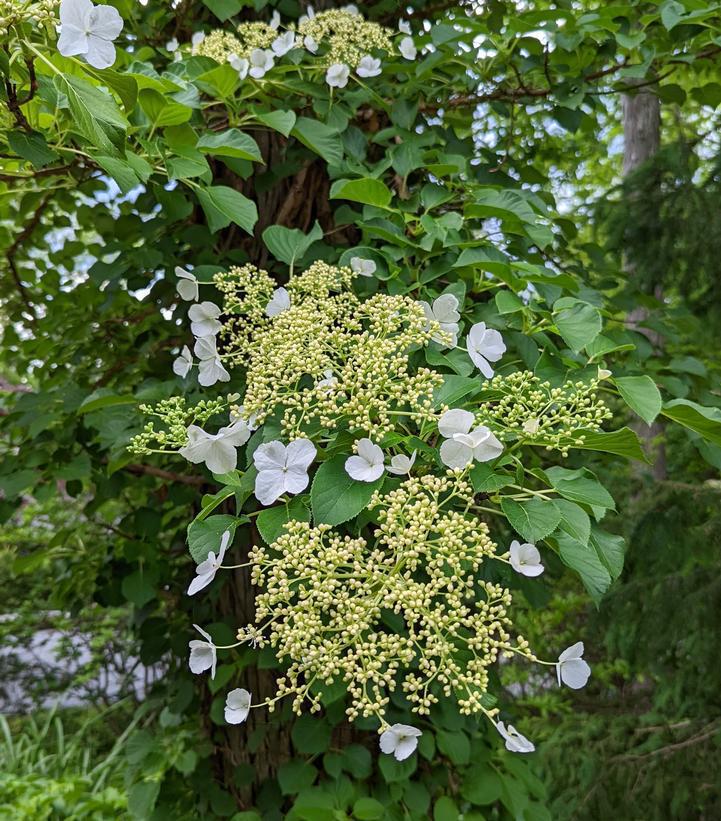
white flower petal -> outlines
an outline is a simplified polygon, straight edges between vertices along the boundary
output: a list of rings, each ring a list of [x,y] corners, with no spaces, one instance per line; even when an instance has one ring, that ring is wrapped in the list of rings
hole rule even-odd
[[[347,85],[350,74],[350,67],[341,63],[330,65],[326,73],[325,79],[327,84],[332,88],[343,88]]]
[[[198,383],[204,387],[212,386],[218,382],[226,382],[230,380],[230,375],[223,365],[219,356],[212,359],[207,359],[199,361]]]
[[[458,409],[452,409],[445,412],[439,419],[438,428],[441,435],[446,438],[450,438],[458,433],[465,434],[469,433],[475,420],[473,414],[469,411]]]
[[[253,455],[255,468],[259,471],[278,469],[286,468],[286,448],[280,441],[273,441],[258,446]]]
[[[361,77],[366,78],[377,76],[381,74],[381,60],[368,55],[366,55],[361,58],[356,69],[356,73]]]
[[[452,469],[461,469],[466,467],[473,459],[473,450],[469,447],[461,442],[451,439],[447,439],[441,444],[440,451],[440,457],[443,464]]]
[[[247,718],[250,711],[252,696],[246,689],[238,688],[229,692],[226,698],[226,703],[224,713],[226,721],[230,724],[236,724],[243,723]]]
[[[295,44],[295,31],[287,31],[275,39],[271,45],[272,50],[279,58],[294,48]]]
[[[417,53],[417,49],[411,36],[406,36],[401,41],[398,48],[403,57],[408,60],[415,60]]]
[[[61,24],[74,26],[82,30],[89,27],[91,15],[94,8],[93,3],[89,0],[61,0],[59,11],[59,16]]]
[[[108,5],[97,5],[90,14],[90,27],[94,36],[110,41],[115,40],[121,32],[124,24],[123,19],[118,10],[112,6]]]
[[[265,315],[271,318],[291,308],[291,302],[290,295],[286,288],[280,287],[275,290],[265,309]]]
[[[411,457],[401,454],[396,455],[391,458],[390,464],[387,469],[391,473],[397,475],[405,475],[409,474],[415,461],[417,452],[413,451]]]
[[[191,596],[208,586],[212,582],[215,577],[216,572],[214,569],[212,572],[204,574],[198,574],[192,581],[187,591],[187,595]]]
[[[289,443],[286,449],[287,467],[296,467],[303,470],[307,470],[317,455],[317,450],[310,440],[303,438],[299,438]]]
[[[353,455],[348,458],[345,463],[345,471],[351,478],[357,481],[368,482],[375,482],[383,473],[384,469],[382,464],[378,465],[373,465],[359,455]]]
[[[591,674],[591,668],[585,660],[581,659],[571,659],[560,664],[560,674],[562,682],[571,689],[580,689],[585,686]]]
[[[350,266],[354,273],[361,276],[370,277],[376,272],[377,268],[375,261],[370,259],[361,258],[356,256],[350,259]]]
[[[259,472],[256,478],[254,492],[257,499],[262,505],[266,506],[270,505],[283,495],[285,491],[285,480],[286,472],[280,468],[266,469]]]
[[[187,345],[183,347],[180,355],[174,360],[172,368],[174,373],[182,378],[186,377],[192,367],[193,361],[191,353]]]
[[[84,31],[71,24],[63,24],[62,29],[57,45],[58,50],[61,55],[68,57],[82,55],[86,54],[89,48],[88,37]]]
[[[473,458],[479,462],[485,462],[497,458],[503,451],[503,445],[487,427],[480,426],[471,433],[475,441],[473,448]]]

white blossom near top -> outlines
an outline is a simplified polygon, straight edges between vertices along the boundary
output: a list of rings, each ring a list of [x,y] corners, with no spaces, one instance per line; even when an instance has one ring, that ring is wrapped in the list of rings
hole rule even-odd
[[[473,325],[467,335],[466,346],[471,359],[485,377],[489,379],[493,377],[494,372],[489,363],[498,361],[506,350],[506,346],[500,333],[493,329],[487,329],[484,321]]]
[[[350,259],[350,266],[354,273],[361,276],[370,277],[374,274],[377,268],[375,261],[355,256]]]
[[[315,39],[309,35],[304,38],[303,43],[305,47],[310,53],[314,54],[318,51],[319,45]]]
[[[281,57],[287,53],[295,47],[295,32],[289,30],[276,38],[271,45],[271,48],[275,55]]]
[[[272,296],[265,309],[265,313],[270,319],[291,308],[291,301],[289,292],[283,287],[279,287],[274,291]]]
[[[349,457],[345,463],[345,471],[355,481],[373,482],[382,476],[384,469],[384,457],[382,449],[368,438],[362,438],[356,442],[357,454]]]
[[[512,752],[527,753],[535,751],[535,745],[528,739],[520,733],[511,725],[506,726],[500,721],[495,724],[497,730],[505,740],[505,748]]]
[[[441,461],[448,467],[454,469],[464,468],[473,461],[485,462],[497,457],[503,452],[503,445],[486,426],[478,426],[472,430],[475,419],[471,412],[460,409],[452,409],[444,413],[441,417],[438,424],[439,431],[446,441],[442,443],[440,450]]]
[[[250,431],[247,425],[242,419],[228,426],[221,428],[217,434],[209,434],[197,425],[190,425],[187,430],[189,443],[179,450],[179,454],[194,464],[204,463],[211,472],[217,474],[223,474],[234,470],[237,464],[237,448],[245,444],[250,437]]]
[[[381,61],[379,58],[375,58],[369,55],[365,55],[359,62],[357,67],[356,72],[360,77],[367,78],[377,76],[381,74]]]
[[[305,14],[301,15],[298,20],[298,25],[299,27],[311,19],[315,18],[315,12],[312,6],[308,6],[306,10]]]
[[[61,31],[57,46],[60,53],[64,56],[82,56],[88,64],[98,69],[105,69],[111,67],[115,61],[116,54],[113,42],[119,35],[123,27],[123,20],[117,9],[108,5],[95,6],[90,0],[62,0],[59,12]]]
[[[191,368],[192,368],[193,360],[191,353],[187,345],[182,348],[180,355],[174,360],[172,367],[173,372],[182,378],[186,378]]]
[[[191,321],[191,331],[195,337],[215,336],[220,330],[223,324],[218,319],[221,314],[221,309],[216,305],[208,300],[197,304],[192,305],[189,309],[188,315]]]
[[[277,30],[280,24],[281,20],[280,13],[276,10],[274,10],[273,14],[269,23],[270,28]]]
[[[230,374],[225,368],[217,351],[216,336],[211,335],[197,338],[194,347],[194,352],[199,361],[198,383],[205,388],[220,382],[226,382],[230,380]]]
[[[397,475],[405,475],[409,474],[416,459],[417,451],[414,450],[410,457],[403,454],[398,454],[393,456],[388,467],[387,468],[388,472]]]
[[[249,72],[250,76],[256,79],[261,79],[270,70],[274,67],[274,55],[272,51],[264,49],[254,49],[250,54],[249,63],[250,61],[250,68]]]
[[[399,32],[403,33],[410,36],[412,33],[411,27],[409,22],[404,20],[400,20],[398,24],[398,28]]]
[[[429,322],[435,321],[439,322],[441,333],[433,333],[432,339],[442,345],[454,348],[456,347],[459,328],[458,322],[460,318],[458,298],[448,292],[435,299],[432,306],[426,301],[419,301]],[[449,335],[451,340],[449,346],[448,339]]]
[[[254,463],[258,473],[255,483],[255,496],[262,505],[270,505],[285,493],[296,494],[302,492],[310,482],[307,472],[316,455],[316,448],[309,439],[299,438],[285,446],[278,440],[259,445],[253,454]]]
[[[323,378],[316,383],[316,389],[324,389],[324,393],[331,393],[336,384],[337,386],[338,380],[333,374],[332,369],[326,369],[323,373]]]
[[[247,58],[242,58],[236,54],[230,54],[227,59],[230,66],[237,71],[240,79],[244,80],[248,75],[250,67],[250,63]]]
[[[399,44],[399,51],[404,58],[408,60],[415,60],[417,53],[417,49],[411,36],[405,36]]]
[[[217,557],[214,551],[209,552],[207,558],[196,567],[196,577],[192,580],[186,594],[191,596],[208,586],[213,581],[218,570],[222,564],[231,536],[230,531],[225,531],[222,535]]]
[[[350,74],[350,69],[348,65],[340,63],[337,63],[330,66],[326,73],[325,79],[327,84],[332,88],[343,88],[347,85]]]
[[[237,688],[227,693],[224,715],[226,722],[230,724],[239,724],[244,722],[247,718],[250,711],[252,696],[250,692],[242,688]]]
[[[167,42],[165,47],[168,52],[173,53],[179,48],[179,42],[176,36]]]
[[[397,761],[402,761],[409,757],[416,749],[418,745],[418,738],[422,735],[421,731],[409,725],[396,723],[383,732],[380,737],[380,748],[383,753],[389,754],[393,754]]]
[[[579,642],[569,647],[560,654],[556,668],[559,687],[562,683],[572,689],[581,689],[586,685],[591,673],[591,669],[587,662],[582,658],[584,651],[584,642]]]
[[[510,546],[510,557],[509,561],[513,569],[520,574],[529,577],[535,577],[543,573],[545,568],[540,559],[540,552],[534,544],[528,543],[521,544],[517,540],[513,540]]]
[[[179,266],[176,266],[175,273],[179,280],[176,285],[177,292],[182,299],[188,301],[197,301],[199,297],[199,288],[198,281],[195,275]]]
[[[200,45],[204,41],[206,34],[202,31],[198,31],[192,34],[191,43],[194,48]]]
[[[191,640],[189,643],[190,652],[189,665],[190,670],[195,674],[199,674],[209,669],[211,670],[211,679],[215,677],[217,658],[216,646],[213,643],[211,636],[196,624],[192,625],[205,639],[205,641],[197,640]]]

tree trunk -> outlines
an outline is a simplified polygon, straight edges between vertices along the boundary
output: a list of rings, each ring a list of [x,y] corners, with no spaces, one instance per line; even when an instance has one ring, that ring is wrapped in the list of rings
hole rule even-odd
[[[624,95],[623,100],[624,153],[623,162],[623,175],[628,176],[641,166],[652,159],[659,149],[661,132],[660,101],[656,95],[646,90],[642,90],[634,95]],[[634,428],[643,442],[647,453],[653,460],[652,475],[655,480],[660,481],[666,479],[666,465],[663,424],[658,420],[649,426],[640,421]],[[642,326],[649,315],[649,310],[641,305],[629,314],[627,321],[629,327],[646,336],[657,349],[663,345],[661,335]],[[624,267],[632,279],[634,273],[633,266],[626,260]],[[662,300],[663,296],[658,286],[654,292],[657,299]]]

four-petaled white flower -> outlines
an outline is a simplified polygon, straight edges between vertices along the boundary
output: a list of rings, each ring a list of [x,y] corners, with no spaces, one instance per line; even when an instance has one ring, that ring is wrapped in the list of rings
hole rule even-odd
[[[338,383],[338,379],[333,374],[332,369],[327,369],[323,371],[324,378],[316,382],[316,389],[323,389],[323,393],[331,393],[333,389]]]
[[[357,455],[350,456],[345,463],[345,469],[347,474],[356,481],[373,482],[382,476],[384,469],[384,457],[382,449],[368,438],[362,438],[356,442]]]
[[[536,577],[544,572],[544,566],[541,561],[539,551],[535,545],[530,543],[520,543],[515,539],[510,546],[510,556],[509,561],[512,568],[520,574],[529,577]]]
[[[484,321],[473,325],[467,336],[466,345],[470,358],[486,378],[492,379],[494,372],[489,363],[498,361],[506,350],[506,346],[500,333],[493,329],[487,329]]]
[[[291,308],[291,301],[289,292],[283,286],[275,289],[272,296],[265,309],[266,316],[270,318],[274,317]]]
[[[535,751],[535,745],[528,739],[520,733],[511,725],[506,726],[500,721],[495,724],[497,730],[505,740],[505,748],[512,752],[527,753]]]
[[[410,457],[403,454],[398,454],[393,456],[387,469],[391,473],[397,475],[405,475],[409,474],[415,461],[417,452],[414,450]]]
[[[583,642],[579,642],[569,647],[560,654],[556,668],[559,687],[562,683],[572,689],[581,689],[586,685],[591,673],[591,669],[587,662],[582,658],[584,651],[584,646]]]
[[[408,60],[414,60],[417,55],[417,49],[411,36],[406,36],[401,41],[399,45],[399,51],[404,58]]]
[[[472,430],[475,419],[471,412],[460,409],[454,409],[445,412],[441,417],[438,425],[439,431],[446,440],[442,444],[440,450],[441,461],[448,467],[454,469],[464,468],[473,461],[485,462],[497,458],[503,452],[503,445],[486,426],[478,426]]]
[[[238,72],[239,78],[243,81],[248,75],[250,64],[247,58],[242,58],[236,54],[230,54],[228,57],[228,62],[231,67]]]
[[[167,42],[165,47],[168,52],[173,53],[179,48],[179,42],[176,36]]]
[[[255,483],[255,496],[262,505],[270,505],[285,493],[298,494],[306,488],[309,482],[307,471],[316,455],[316,448],[309,439],[299,438],[285,446],[279,440],[259,445],[253,456],[255,466],[258,471]]]
[[[318,51],[319,45],[315,39],[308,34],[304,39],[303,43],[305,47],[310,53],[314,54]]]
[[[212,335],[198,338],[194,346],[194,353],[198,357],[199,363],[198,383],[205,388],[214,385],[217,381],[226,382],[230,380],[230,375],[223,365],[220,357],[217,351],[216,337]]]
[[[196,31],[198,32],[194,32],[191,38],[191,44],[194,49],[203,42],[205,38],[205,33],[201,31]]]
[[[325,79],[330,88],[344,88],[347,84],[350,74],[350,69],[348,65],[340,63],[337,63],[330,66],[326,73]]]
[[[225,531],[222,535],[217,558],[214,551],[209,552],[207,558],[196,567],[196,576],[192,581],[187,591],[187,595],[193,595],[208,586],[213,580],[223,561],[231,536],[230,531]]]
[[[227,694],[224,714],[226,722],[230,724],[239,724],[244,722],[248,717],[251,705],[252,697],[250,692],[242,688],[236,688]]]
[[[409,22],[404,20],[400,20],[398,24],[398,28],[399,32],[403,33],[410,36],[412,34],[412,30]]]
[[[389,754],[393,754],[397,761],[402,761],[409,757],[416,749],[418,745],[418,738],[422,735],[421,731],[409,725],[396,723],[383,732],[380,737],[380,748],[383,753]]]
[[[211,670],[211,679],[215,677],[217,658],[216,648],[213,642],[211,636],[196,624],[192,625],[206,640],[191,640],[189,643],[190,652],[189,663],[190,670],[195,674],[199,674],[209,669]]]
[[[257,79],[261,79],[274,65],[274,55],[272,51],[258,48],[253,50],[249,55],[250,68],[249,72],[250,76]]]
[[[250,437],[250,431],[246,423],[241,419],[228,426],[221,428],[217,434],[209,434],[197,425],[190,425],[187,430],[189,443],[179,450],[179,454],[194,464],[205,463],[208,469],[215,474],[223,474],[234,470],[237,464],[237,448],[245,444]]]
[[[182,348],[181,354],[174,360],[172,367],[174,373],[182,378],[186,377],[192,367],[193,361],[191,353],[187,345]]]
[[[367,78],[377,76],[381,74],[381,60],[368,55],[364,55],[358,64],[356,71],[360,77]]]
[[[426,301],[419,301],[429,322],[436,321],[440,326],[440,332],[435,332],[432,336],[433,340],[446,347],[456,348],[459,327],[458,323],[460,316],[458,311],[459,302],[455,295],[448,293],[442,295],[435,299],[432,306]]]
[[[117,9],[108,5],[95,6],[90,0],[62,0],[59,13],[61,25],[61,31],[57,46],[60,53],[64,56],[82,56],[88,64],[98,69],[105,69],[111,67],[115,61],[116,54],[113,42],[119,35],[123,27],[123,20]]]
[[[360,276],[371,277],[375,272],[377,268],[375,261],[355,256],[350,259],[350,266],[353,272]]]
[[[183,300],[190,301],[197,301],[199,297],[199,288],[198,281],[195,275],[179,266],[175,267],[175,273],[179,280],[176,285],[176,289],[179,295]]]
[[[213,336],[220,331],[222,324],[218,319],[221,314],[221,309],[216,305],[208,300],[201,303],[192,305],[189,309],[188,315],[191,321],[191,331],[197,337]]]
[[[271,45],[271,48],[275,55],[281,57],[287,53],[295,47],[295,32],[289,30],[275,39]]]

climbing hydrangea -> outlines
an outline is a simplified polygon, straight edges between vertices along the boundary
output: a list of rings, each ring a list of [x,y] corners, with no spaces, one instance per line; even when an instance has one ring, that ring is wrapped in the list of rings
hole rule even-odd
[[[391,31],[381,25],[365,20],[360,14],[343,10],[328,10],[316,14],[301,22],[298,29],[301,36],[311,38],[317,43],[328,47],[324,58],[328,65],[339,64],[346,64],[355,68],[360,63],[361,59],[375,49],[392,52]]]

